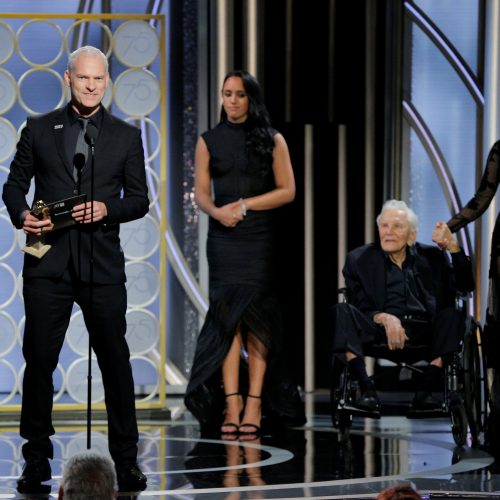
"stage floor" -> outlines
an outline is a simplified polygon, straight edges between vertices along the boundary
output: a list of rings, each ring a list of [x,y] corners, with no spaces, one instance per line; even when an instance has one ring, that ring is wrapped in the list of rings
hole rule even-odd
[[[500,498],[500,469],[490,455],[480,449],[455,448],[448,419],[409,420],[402,416],[384,416],[379,420],[355,419],[349,442],[339,444],[337,432],[331,427],[327,404],[317,397],[308,399],[309,418],[307,425],[301,428],[280,431],[249,442],[227,441],[200,438],[197,424],[176,398],[169,398],[168,405],[173,414],[170,421],[140,421],[141,436],[139,461],[148,478],[148,489],[135,498],[189,499],[200,500],[277,499],[313,498],[322,499],[375,498],[380,490],[397,482],[409,482],[426,498],[457,498]],[[26,498],[15,493],[15,480],[22,469],[21,440],[17,434],[16,422],[0,427],[0,499]],[[86,448],[86,422],[72,422],[71,426],[58,424],[54,438],[55,458],[52,462],[53,477],[51,498],[57,497],[57,486],[64,460],[78,451]],[[96,422],[92,434],[92,449],[107,454],[106,430],[102,423]]]

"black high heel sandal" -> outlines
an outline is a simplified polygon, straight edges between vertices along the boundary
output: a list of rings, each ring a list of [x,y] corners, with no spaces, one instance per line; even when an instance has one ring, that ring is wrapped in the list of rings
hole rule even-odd
[[[255,439],[260,436],[261,432],[261,428],[258,425],[250,423],[241,423],[239,427],[239,432],[238,432],[240,436],[256,436],[252,439]],[[247,394],[247,398],[248,397],[261,400],[263,398],[260,396],[253,395],[251,394]],[[241,430],[242,426],[250,429],[252,430]]]
[[[236,424],[232,422],[225,422],[221,424],[220,434],[223,435],[238,435],[239,431],[239,426]],[[225,397],[226,399],[233,396],[240,396],[240,392],[236,392],[234,393],[226,394]],[[226,427],[228,427],[232,430],[222,430]]]

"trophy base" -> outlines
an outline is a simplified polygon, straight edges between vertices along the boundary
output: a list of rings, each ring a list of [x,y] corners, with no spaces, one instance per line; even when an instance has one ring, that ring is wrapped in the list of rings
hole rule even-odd
[[[21,250],[30,255],[40,259],[51,249],[51,245],[47,245],[40,241],[36,241],[38,242],[26,244]]]

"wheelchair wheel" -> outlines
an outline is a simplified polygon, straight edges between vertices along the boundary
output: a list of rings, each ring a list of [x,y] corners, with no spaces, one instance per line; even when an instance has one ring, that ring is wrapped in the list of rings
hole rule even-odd
[[[464,338],[463,357],[464,389],[464,400],[466,413],[472,440],[472,445],[475,446],[479,445],[480,434],[484,429],[487,399],[486,390],[486,384],[484,368],[485,364],[482,355],[482,350],[478,340],[480,337],[480,329],[478,325],[472,324],[473,327],[467,331]]]
[[[350,435],[350,431],[352,424],[352,414],[345,411],[340,411],[338,415],[338,435],[339,439],[338,439],[340,443],[346,443],[349,439]]]
[[[489,394],[489,413],[486,417],[484,439],[485,449],[498,460],[500,453],[500,427],[498,423],[500,420],[500,372],[498,369],[494,369],[492,375],[492,383]]]
[[[339,409],[340,405],[344,374],[343,373],[343,368],[338,360],[334,360],[332,369],[332,373],[330,389],[330,403],[331,421],[334,428],[339,428]]]
[[[460,402],[456,402],[451,405],[450,409],[450,413],[452,426],[452,434],[455,442],[457,446],[462,446],[466,443],[467,435],[468,425],[467,417],[465,409],[464,404]]]
[[[345,389],[348,385],[349,381],[344,378],[349,376],[342,363],[337,360],[334,360],[332,371],[331,385],[330,390],[330,402],[331,418],[333,427],[339,430],[339,442],[345,442],[348,440],[352,423],[352,415],[343,409],[349,397],[352,397],[352,394],[344,394]],[[352,387],[347,389],[352,391]]]

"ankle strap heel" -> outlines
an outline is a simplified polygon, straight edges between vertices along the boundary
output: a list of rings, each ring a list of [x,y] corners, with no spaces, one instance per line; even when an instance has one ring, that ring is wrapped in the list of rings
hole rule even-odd
[[[256,399],[262,399],[262,397],[260,396],[249,394],[247,394],[247,398],[248,397]]]

